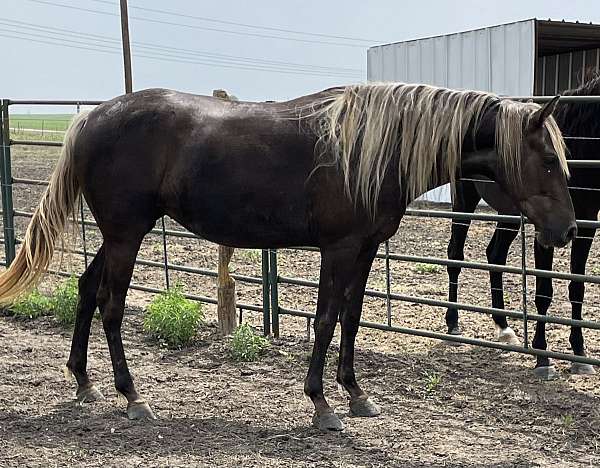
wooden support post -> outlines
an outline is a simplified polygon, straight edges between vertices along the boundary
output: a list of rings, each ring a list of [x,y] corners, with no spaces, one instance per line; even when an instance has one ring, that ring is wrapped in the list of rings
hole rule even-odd
[[[234,252],[234,248],[219,245],[218,284],[218,303],[217,307],[219,328],[222,335],[225,336],[231,334],[236,326],[236,305],[235,280],[229,275],[229,263]]]
[[[120,9],[121,23],[122,41],[125,82],[125,90],[127,94],[132,92],[132,84],[131,55],[129,33],[129,31],[127,0],[120,0]]]
[[[217,309],[219,328],[222,335],[225,336],[231,334],[234,330],[236,326],[236,307],[235,280],[229,275],[229,264],[234,252],[234,248],[225,246],[219,245],[218,249],[219,253],[218,274],[218,298]],[[213,91],[213,96],[223,99],[231,99],[227,92],[219,89]]]

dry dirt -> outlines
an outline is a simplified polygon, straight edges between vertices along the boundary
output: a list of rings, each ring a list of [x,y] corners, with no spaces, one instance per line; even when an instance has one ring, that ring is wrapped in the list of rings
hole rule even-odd
[[[372,419],[344,418],[347,428],[343,433],[323,434],[310,427],[311,406],[302,398],[302,387],[311,345],[306,336],[306,320],[282,316],[281,336],[257,364],[237,364],[229,357],[228,344],[215,335],[213,306],[204,306],[209,320],[192,346],[182,351],[168,350],[144,336],[140,314],[151,296],[132,290],[128,302],[130,306],[123,327],[125,347],[138,388],[151,403],[159,419],[152,422],[129,422],[113,388],[109,356],[99,321],[94,322],[90,347],[91,375],[108,398],[104,401],[80,406],[73,401],[74,383],[64,381],[61,370],[69,352],[70,332],[59,327],[49,316],[31,322],[0,317],[0,444],[0,466],[396,466],[497,466],[599,466],[599,376],[581,377],[568,375],[568,363],[557,362],[561,379],[550,382],[537,382],[531,371],[534,361],[531,357],[466,346],[451,347],[437,341],[375,330],[361,330],[357,342],[357,371],[361,384],[383,408],[382,416]],[[445,257],[450,221],[407,217],[390,245],[391,252]],[[447,276],[442,268],[427,272],[417,265],[392,261],[392,292],[443,299],[447,296]],[[204,241],[169,238],[169,263],[216,269],[217,247]],[[393,324],[444,332],[442,309],[399,302],[392,304]],[[54,164],[54,151],[15,148],[13,176],[45,180]],[[291,250],[279,252],[279,274],[315,280],[318,276],[318,254]],[[462,272],[460,302],[490,305],[486,273],[473,270]],[[317,293],[313,288],[280,286],[280,302],[287,307],[314,311]],[[483,261],[494,224],[477,222],[472,226],[466,250],[467,258]],[[493,321],[485,315],[462,313],[461,319],[465,335],[493,340]],[[215,296],[215,279],[171,271],[171,281],[181,281],[191,294]],[[338,336],[334,338],[325,377],[328,398],[341,414],[346,414],[346,400],[338,394],[334,381]],[[260,277],[260,252],[237,251],[233,261],[236,272]],[[15,209],[31,212],[42,192],[36,186],[15,187]],[[555,300],[549,313],[565,317],[571,315],[565,281],[554,281]],[[550,350],[568,352],[568,327],[550,325],[547,334]],[[138,267],[133,282],[164,287],[164,273],[156,268]],[[508,307],[520,308],[521,284],[519,275],[505,275],[506,297]],[[584,318],[599,321],[599,286],[587,285]],[[369,298],[365,302],[363,319],[382,322],[386,320],[386,301]],[[148,236],[138,257],[162,262],[163,252],[160,236]],[[238,284],[238,301],[261,304],[260,286]],[[385,262],[377,260],[369,280],[369,288],[385,289]],[[600,357],[598,331],[586,330],[585,335],[589,356]],[[568,250],[556,252],[555,270],[568,271]],[[593,244],[588,272],[600,273],[597,243]],[[88,228],[89,251],[98,248],[99,233]],[[257,313],[244,312],[243,320],[258,326],[262,318]],[[519,242],[514,242],[509,263],[519,266]],[[529,306],[533,311],[533,281],[530,277]],[[42,288],[50,288],[58,279],[50,276]],[[22,237],[25,219],[19,219],[17,234]],[[73,263],[74,272],[82,271],[83,261]],[[521,337],[522,323],[512,322]]]

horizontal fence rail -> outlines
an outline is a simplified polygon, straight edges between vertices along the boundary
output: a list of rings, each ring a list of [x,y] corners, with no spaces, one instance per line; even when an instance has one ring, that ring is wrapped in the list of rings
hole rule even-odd
[[[600,330],[600,322],[570,319],[527,312],[527,288],[525,282],[527,276],[600,284],[600,276],[527,268],[523,260],[522,267],[492,264],[480,262],[452,260],[430,256],[409,255],[391,252],[388,242],[375,258],[385,261],[386,291],[367,289],[365,296],[386,300],[386,323],[360,321],[363,327],[490,348],[595,365],[600,365],[599,359],[536,349],[529,346],[527,337],[529,321],[579,327],[594,330]],[[521,310],[500,309],[400,294],[391,291],[391,262],[420,263],[518,275],[522,275],[523,297]],[[523,322],[525,338],[524,346],[509,345],[497,342],[393,325],[392,317],[393,305],[401,302],[441,308],[451,307],[471,313],[490,315],[503,315]],[[5,100],[1,101],[0,145],[2,149],[0,171],[4,236],[0,241],[5,247],[5,259],[0,264],[9,265],[14,258],[16,247],[21,242],[15,234],[14,218],[30,218],[34,213],[13,207],[13,191],[16,186],[48,186],[48,181],[22,177],[13,177],[11,167],[11,146],[61,147],[63,142],[11,138],[9,106],[19,105],[92,106],[99,105],[103,101],[85,100]],[[308,326],[315,317],[314,313],[286,307],[280,301],[279,288],[289,286],[318,289],[318,282],[278,274],[276,250],[262,250],[260,276],[231,274],[239,282],[262,286],[262,305],[235,302],[241,316],[243,310],[262,314],[264,334],[280,335],[280,316],[306,318]],[[482,212],[470,213],[453,212],[448,210],[412,208],[405,213],[408,217],[450,219],[454,222],[467,221],[479,221],[512,224],[520,233],[524,248],[525,236],[524,225],[530,221],[520,215],[502,215]],[[165,229],[163,220],[162,228],[156,226],[149,234],[161,236],[165,250],[164,262],[140,258],[135,261],[137,265],[164,270],[166,286],[169,287],[169,270],[216,278],[218,274],[216,270],[176,264],[168,261],[166,253],[167,238],[200,239],[197,235],[185,230]],[[74,249],[72,253],[83,257],[86,262],[97,253],[89,249],[86,240],[86,228],[98,229],[97,222],[88,219],[82,203],[78,222],[83,238],[83,249]],[[568,160],[569,167],[576,168],[600,169],[600,160]],[[600,102],[600,97],[562,96],[559,101],[569,103]],[[130,289],[159,294],[164,290],[153,285],[131,283]],[[216,298],[194,294],[185,294],[190,299],[216,305]],[[577,226],[594,229],[600,228],[599,220],[577,220]],[[549,101],[554,96],[512,97],[541,103]],[[298,247],[290,250],[318,252],[318,247]],[[581,140],[594,140],[599,139],[566,135],[564,139]],[[69,272],[53,270],[58,276],[69,276]],[[569,187],[582,190],[600,190],[594,187]],[[488,180],[481,180],[482,183],[493,183]]]

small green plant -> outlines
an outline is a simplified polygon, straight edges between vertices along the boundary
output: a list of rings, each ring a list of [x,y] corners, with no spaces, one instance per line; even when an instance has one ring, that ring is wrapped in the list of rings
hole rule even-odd
[[[440,268],[438,265],[423,263],[417,263],[416,267],[415,268],[418,274],[435,274],[440,272]]]
[[[247,324],[242,324],[236,328],[232,336],[231,347],[231,352],[234,359],[238,361],[243,361],[247,362],[256,361],[261,353],[267,348],[269,344],[268,340],[261,336],[256,334],[252,328]]]
[[[52,309],[55,317],[61,325],[70,326],[74,325],[78,301],[78,281],[76,277],[70,277],[69,279],[58,286],[54,292],[51,299]]]
[[[247,262],[254,263],[258,263],[261,261],[262,257],[262,251],[258,249],[245,249],[241,251],[244,258]]]
[[[29,294],[22,296],[11,305],[10,309],[14,316],[35,319],[52,311],[52,300],[48,297],[42,294],[37,289],[33,289]]]
[[[425,372],[426,386],[427,393],[432,393],[436,391],[438,387],[441,383],[442,379],[441,375],[438,374],[434,372]]]
[[[592,275],[596,276],[600,276],[600,267],[596,266],[593,266],[591,270]]]
[[[176,285],[175,287],[163,292],[156,297],[146,309],[144,317],[144,328],[147,332],[164,341],[168,347],[175,348],[179,348],[189,344],[192,339],[196,336],[199,324],[204,320],[203,312],[200,304],[185,298],[181,285]]]
[[[571,414],[560,415],[559,421],[563,427],[568,428],[572,426],[574,422],[574,418]]]

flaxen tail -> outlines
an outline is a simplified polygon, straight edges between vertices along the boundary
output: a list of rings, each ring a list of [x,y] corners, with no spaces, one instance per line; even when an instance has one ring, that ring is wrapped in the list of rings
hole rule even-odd
[[[6,305],[11,303],[20,295],[36,286],[48,268],[53,257],[57,241],[64,244],[63,234],[67,229],[71,215],[75,213],[75,208],[78,202],[80,194],[80,188],[74,173],[73,162],[73,149],[76,139],[84,125],[87,117],[86,113],[80,113],[75,117],[66,133],[61,154],[48,186],[37,208],[27,229],[23,243],[14,260],[6,271],[0,275],[0,305]]]

